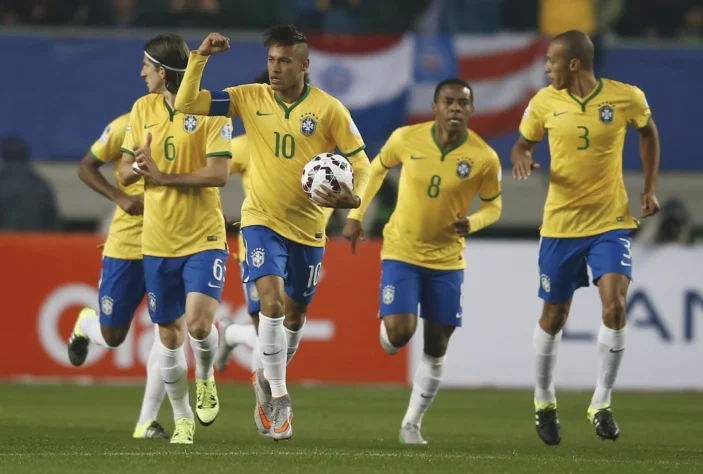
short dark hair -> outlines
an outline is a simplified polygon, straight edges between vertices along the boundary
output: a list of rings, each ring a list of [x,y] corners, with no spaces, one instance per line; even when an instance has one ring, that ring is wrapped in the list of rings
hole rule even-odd
[[[268,48],[275,45],[286,46],[293,46],[299,44],[309,45],[309,42],[306,36],[303,32],[293,25],[289,24],[290,25],[276,25],[267,30],[264,34],[264,46]]]
[[[270,79],[268,71],[265,71],[255,77],[252,82],[254,83],[261,84],[270,84]],[[305,72],[304,75],[304,81],[305,83],[309,83],[309,76],[307,72]]]
[[[177,92],[182,80],[187,65],[190,52],[188,45],[181,37],[175,34],[163,34],[155,37],[145,44],[144,51],[152,58],[149,58],[156,66],[164,68],[166,72],[166,89],[173,93]]]
[[[0,159],[4,160],[7,163],[24,163],[29,161],[30,153],[30,147],[28,142],[21,136],[17,134],[10,134],[0,138]]]
[[[440,90],[445,86],[452,85],[458,85],[469,89],[470,93],[470,100],[472,104],[474,100],[474,94],[471,85],[467,82],[459,78],[449,78],[451,79],[446,79],[440,82],[435,88],[433,101],[436,103],[439,97]]]
[[[588,35],[579,30],[569,30],[554,37],[553,41],[560,41],[564,46],[566,56],[568,60],[575,59],[579,60],[583,69],[592,71],[594,66],[594,47],[592,42]]]

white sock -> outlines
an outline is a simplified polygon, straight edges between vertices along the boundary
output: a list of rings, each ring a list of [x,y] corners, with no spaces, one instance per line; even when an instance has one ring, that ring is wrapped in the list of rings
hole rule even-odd
[[[141,410],[139,417],[138,424],[141,425],[145,423],[149,420],[156,420],[163,400],[166,394],[166,390],[161,373],[160,364],[158,325],[154,325],[156,329],[155,337],[148,357],[146,369],[147,373],[146,384]]]
[[[400,349],[392,345],[388,337],[387,331],[383,319],[380,322],[380,339],[381,345],[385,352],[391,355],[397,354]]]
[[[610,405],[612,391],[623,356],[626,340],[626,327],[619,330],[610,329],[601,322],[597,343],[597,347],[599,358],[599,373],[596,386],[591,403],[591,407],[595,409],[600,409]]]
[[[401,426],[405,426],[407,423],[421,425],[423,417],[434,399],[439,390],[443,366],[446,360],[446,356],[435,358],[423,353],[422,359],[419,364],[414,378],[412,391],[408,408],[406,413],[402,421]]]
[[[249,325],[231,324],[226,329],[223,337],[227,345],[231,347],[238,345],[243,344],[251,348],[255,347],[257,334],[256,333],[256,329],[254,325]]]
[[[210,334],[203,339],[199,340],[190,337],[190,344],[194,354],[195,360],[195,378],[199,380],[207,380],[214,376],[214,357],[218,346],[219,336],[216,326],[212,325]]]
[[[262,350],[261,349],[259,340],[257,337],[252,353],[251,367],[252,373],[259,369],[263,368]]]
[[[79,326],[80,329],[91,342],[99,346],[112,349],[114,349],[107,344],[102,334],[98,315],[96,314],[93,316],[87,317],[81,320]]]
[[[159,340],[159,362],[161,374],[174,414],[174,420],[185,418],[194,419],[192,410],[189,404],[188,381],[188,369],[184,350],[183,346],[173,350],[166,347]]]
[[[291,360],[297,351],[300,341],[305,323],[304,320],[303,324],[298,331],[293,331],[289,329],[284,326],[284,331],[286,336],[287,346],[287,358],[286,363],[289,364]]]
[[[534,395],[537,403],[556,402],[555,388],[553,381],[553,372],[556,365],[558,350],[562,336],[562,331],[553,336],[545,332],[538,323],[534,331],[533,341],[536,354],[536,383]]]
[[[259,320],[259,343],[263,365],[264,375],[271,387],[272,396],[276,398],[281,397],[287,394],[286,379],[286,356],[287,358],[286,336],[283,327],[284,318],[270,318],[260,313]]]

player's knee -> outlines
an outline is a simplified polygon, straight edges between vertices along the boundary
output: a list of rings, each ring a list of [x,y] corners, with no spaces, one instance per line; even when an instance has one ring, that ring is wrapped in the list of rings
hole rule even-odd
[[[408,319],[392,320],[385,319],[384,321],[389,342],[396,348],[402,348],[411,340],[416,328],[416,323],[414,320],[407,318]]]
[[[189,320],[188,326],[188,330],[190,335],[193,339],[200,340],[207,338],[210,333],[212,329],[212,324],[208,318],[202,317],[192,322],[192,324]]]
[[[272,318],[279,318],[284,316],[284,306],[283,302],[273,298],[269,301],[264,302],[262,297],[261,306],[261,312],[266,316]]]
[[[568,317],[570,304],[566,303],[567,304],[545,304],[545,305],[540,323],[541,327],[548,333],[555,336],[564,326]]]
[[[128,333],[129,327],[125,328],[117,327],[111,327],[101,326],[101,332],[104,339],[108,346],[113,349],[121,345],[125,340]]]
[[[626,303],[624,298],[616,298],[606,302],[603,308],[603,320],[606,326],[616,329],[620,329],[624,327],[626,322]]]
[[[303,326],[305,321],[306,315],[304,312],[293,312],[291,313],[287,313],[285,316],[284,326],[288,329],[296,332],[300,330]]]

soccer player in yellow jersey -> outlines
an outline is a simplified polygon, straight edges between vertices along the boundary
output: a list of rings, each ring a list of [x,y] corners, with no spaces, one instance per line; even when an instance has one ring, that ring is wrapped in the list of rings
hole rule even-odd
[[[119,172],[120,181],[124,186],[137,182],[142,175],[145,179],[142,247],[149,312],[153,322],[159,324],[161,372],[174,413],[175,427],[171,443],[193,444],[194,418],[188,399],[187,367],[183,346],[187,326],[196,363],[196,412],[199,422],[206,426],[214,422],[219,410],[213,365],[218,336],[213,320],[221,297],[228,255],[224,221],[218,188],[225,185],[228,179],[232,125],[228,119],[200,117],[178,113],[173,106],[188,60],[188,45],[177,35],[168,34],[155,37],[146,44],[141,75],[146,81],[150,94],[136,101],[130,114],[129,124],[122,148],[123,156]]]
[[[89,343],[112,349],[118,347],[126,337],[136,310],[146,293],[142,260],[141,241],[143,205],[143,180],[128,188],[121,185],[114,186],[108,182],[98,169],[107,162],[113,163],[116,180],[122,156],[120,149],[125,136],[129,115],[125,114],[111,121],[81,161],[78,173],[81,180],[94,190],[117,204],[103,252],[102,269],[99,286],[99,317],[92,308],[83,308],[78,317],[68,345],[68,356],[73,365],[81,366],[88,355]],[[158,366],[158,346],[155,342],[150,350],[147,362],[147,376],[145,392],[138,422],[133,434],[133,438],[169,438],[168,434],[156,420],[166,390]]]
[[[204,115],[241,116],[249,142],[251,162],[250,178],[251,189],[242,207],[242,225],[247,257],[246,281],[255,281],[260,298],[259,339],[263,368],[253,374],[252,379],[259,405],[254,419],[261,433],[270,433],[274,440],[290,439],[292,435],[292,407],[286,384],[287,348],[297,348],[308,305],[315,294],[325,242],[325,215],[321,206],[333,208],[354,208],[359,206],[368,178],[369,165],[364,143],[348,111],[337,99],[304,82],[304,74],[309,65],[309,46],[306,36],[292,25],[274,27],[267,32],[264,44],[268,49],[268,71],[271,85],[244,85],[217,92],[200,90],[201,77],[209,55],[222,52],[229,48],[229,40],[216,33],[209,34],[196,53],[192,52],[182,86],[176,99],[176,109],[183,112]],[[352,163],[356,180],[354,190],[345,188],[338,194],[328,191],[310,199],[302,190],[300,179],[305,164],[317,154],[334,151],[337,147]]]
[[[362,222],[365,211],[379,189],[389,169],[402,164],[396,208],[383,232],[382,271],[380,294],[380,338],[383,349],[392,355],[408,343],[416,330],[418,313],[424,320],[424,353],[416,372],[408,409],[401,423],[400,442],[407,444],[427,444],[420,432],[423,417],[438,392],[449,340],[456,327],[462,326],[462,302],[465,261],[463,254],[465,237],[496,222],[501,214],[501,168],[498,156],[477,134],[467,128],[473,109],[473,92],[469,84],[460,79],[447,79],[436,86],[432,108],[435,115],[435,121],[400,128],[393,133],[371,165],[371,178],[359,208],[351,211],[343,235],[351,241],[354,253],[357,239],[362,235]],[[483,201],[480,210],[470,216],[466,215],[475,196]]]
[[[215,359],[215,367],[222,373],[230,359],[231,352],[237,345],[244,344],[253,348],[252,365],[252,372],[262,368],[262,361],[259,348],[255,346],[258,340],[256,331],[258,327],[260,307],[260,301],[254,280],[243,283],[243,289],[247,305],[247,310],[253,321],[254,325],[244,325],[235,323],[229,318],[222,318],[219,323],[220,341]],[[251,186],[249,177],[250,163],[250,154],[247,136],[241,135],[232,139],[232,157],[229,175],[240,174],[245,195],[249,194]],[[240,231],[238,246],[239,250],[235,256],[239,262],[242,275],[247,274],[246,259],[243,235]],[[253,83],[270,84],[267,70],[254,79]],[[325,224],[326,226],[334,210],[330,208],[322,208],[325,215]],[[287,351],[287,363],[289,363],[297,348],[288,346]],[[305,83],[309,83],[307,72],[304,76]],[[285,332],[291,331],[284,327]]]
[[[573,30],[556,36],[549,45],[545,69],[551,85],[536,93],[525,112],[520,127],[520,138],[512,150],[513,177],[526,180],[538,165],[532,158],[532,150],[548,131],[551,162],[549,189],[543,217],[539,258],[540,286],[539,295],[544,301],[543,313],[534,332],[534,346],[537,354],[535,399],[537,432],[544,442],[551,445],[560,444],[560,433],[555,392],[552,376],[562,333],[575,290],[589,285],[587,267],[591,268],[594,283],[598,288],[603,307],[601,324],[598,336],[599,374],[587,416],[601,439],[617,439],[619,431],[611,409],[611,394],[625,348],[626,296],[632,273],[631,231],[639,225],[630,213],[622,173],[622,153],[627,124],[638,130],[645,182],[641,200],[642,216],[647,217],[659,211],[656,190],[659,162],[659,144],[658,133],[643,92],[634,86],[595,76],[593,70],[593,45],[584,32]]]

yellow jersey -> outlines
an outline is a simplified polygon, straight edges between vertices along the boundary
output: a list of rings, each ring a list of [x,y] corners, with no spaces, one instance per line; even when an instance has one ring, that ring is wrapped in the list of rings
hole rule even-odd
[[[550,86],[542,89],[531,100],[520,125],[520,134],[526,141],[539,142],[547,131],[551,158],[549,190],[545,206],[541,234],[545,237],[586,237],[617,229],[629,229],[637,227],[638,223],[630,213],[622,172],[623,148],[627,125],[630,124],[639,129],[645,127],[651,118],[651,113],[643,92],[637,87],[607,79],[598,79],[597,87],[587,98],[577,98],[565,90],[557,90]]]
[[[238,116],[242,119],[248,139],[251,160],[249,169],[251,188],[242,206],[242,227],[259,225],[264,226],[293,241],[308,246],[323,247],[325,243],[325,213],[303,191],[301,181],[304,166],[315,156],[322,153],[334,153],[336,148],[350,160],[355,174],[354,193],[361,197],[367,184],[370,165],[363,140],[349,112],[337,99],[317,88],[306,84],[303,95],[293,104],[285,104],[267,84],[248,84],[213,92],[198,89],[207,58],[192,51],[183,81],[176,100],[177,109],[190,112],[214,115]]]
[[[137,260],[142,259],[142,232],[143,216],[132,216],[128,214],[117,205],[111,224],[109,232],[103,251],[103,255],[114,259]],[[118,189],[128,195],[139,195],[144,193],[144,182],[142,178],[131,186],[122,186],[119,181],[119,169],[122,157],[122,153],[120,149],[124,139],[129,118],[129,114],[125,114],[111,121],[104,130],[101,136],[90,148],[90,154],[101,164],[113,162],[114,174]]]
[[[246,135],[242,135],[233,138],[231,144],[232,158],[230,166],[230,175],[241,174],[242,186],[246,197],[250,192],[251,186],[249,177],[250,155],[249,156],[248,140]],[[329,208],[322,208],[326,226],[335,209]],[[246,257],[246,253],[239,250],[235,257],[241,262],[245,261]],[[238,241],[238,249],[244,249],[243,235],[240,231]]]
[[[474,197],[478,195],[483,202],[481,210],[469,217],[470,231],[475,232],[498,220],[502,208],[501,195],[501,166],[497,153],[474,132],[469,130],[459,144],[443,150],[435,138],[434,121],[396,129],[371,165],[371,178],[360,208],[351,211],[348,217],[361,221],[369,204],[380,187],[389,168],[402,164],[396,208],[383,231],[384,238],[381,256],[382,260],[396,260],[432,269],[447,270],[463,269],[466,265],[463,255],[465,240],[456,233],[453,223],[457,220],[457,212],[465,216]]]
[[[150,94],[136,101],[131,112],[122,152],[134,155],[133,148],[144,144],[148,133],[152,133],[151,154],[160,171],[167,174],[185,174],[193,172],[206,166],[208,157],[231,157],[230,144],[232,133],[231,121],[223,117],[214,118],[186,115],[173,111],[161,94]],[[143,255],[162,257],[181,257],[212,249],[226,249],[225,224],[218,188],[181,188],[146,184],[142,248]]]

